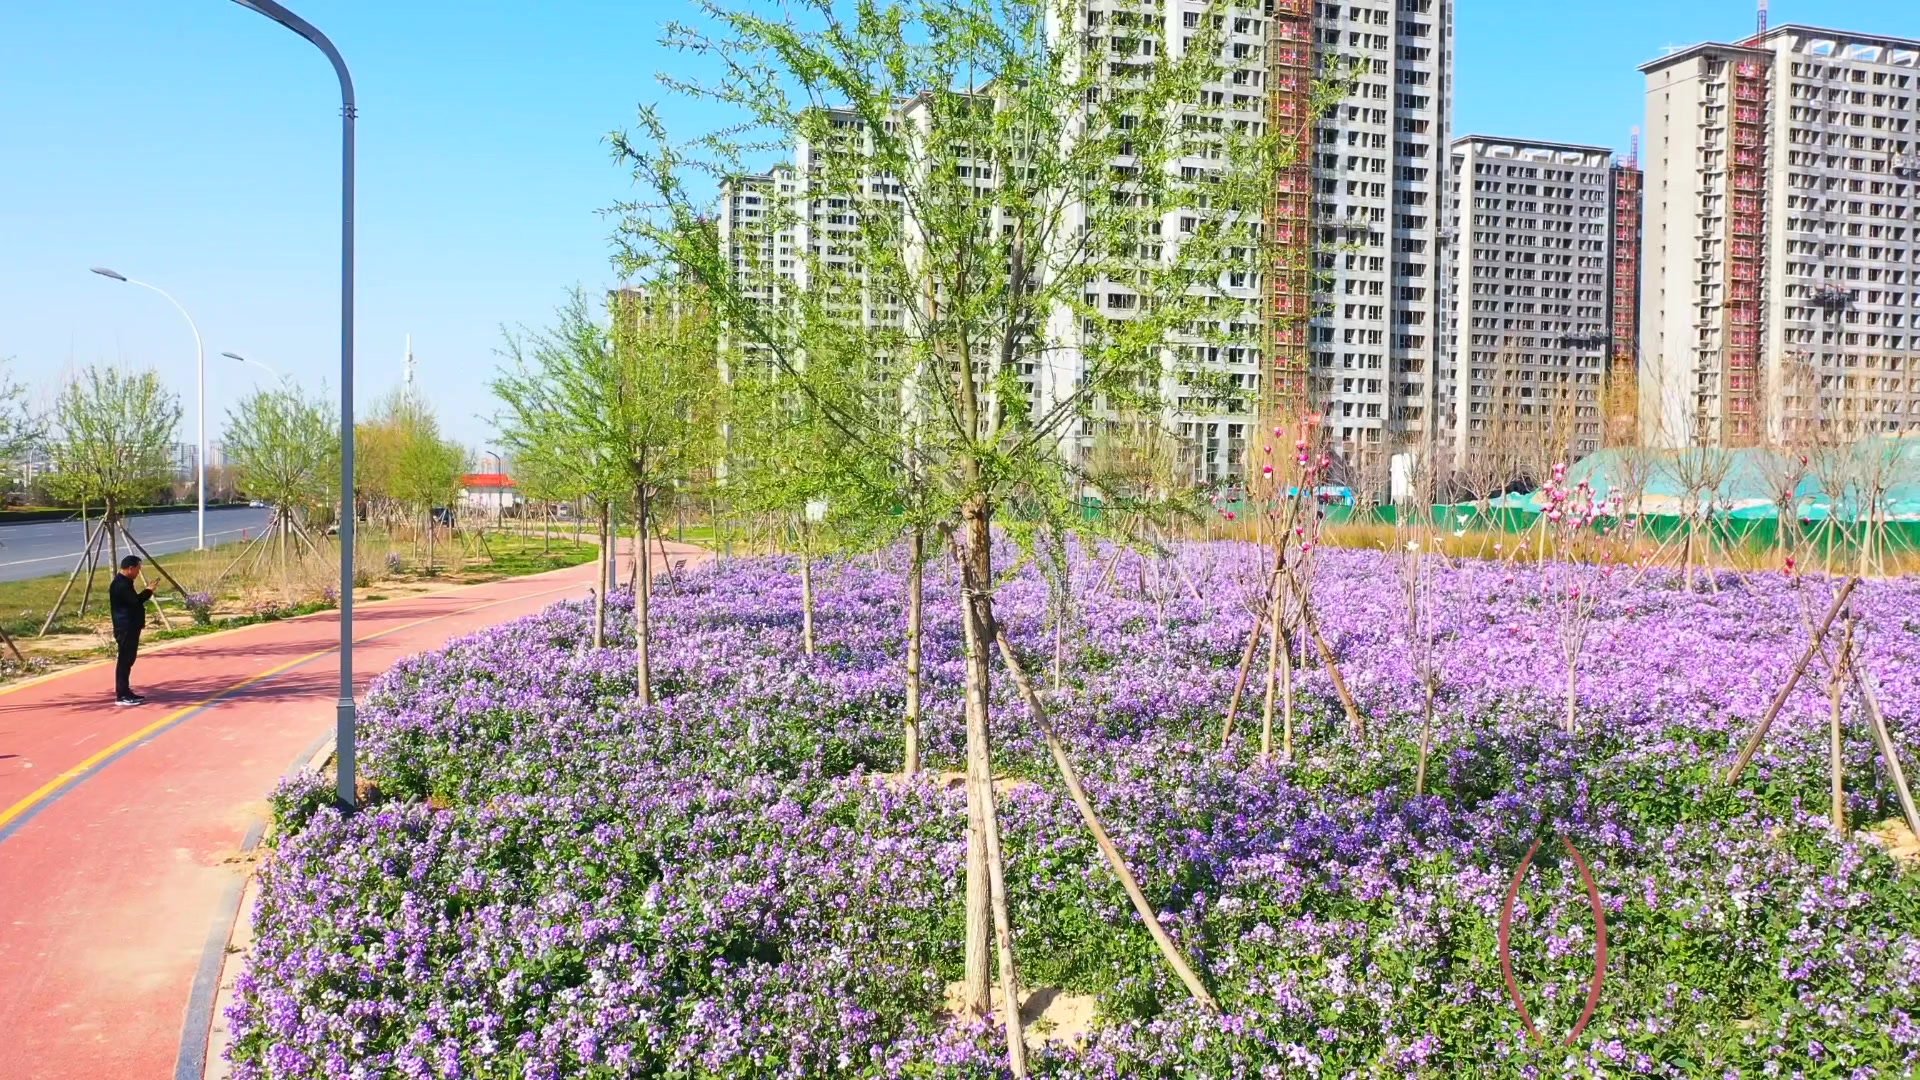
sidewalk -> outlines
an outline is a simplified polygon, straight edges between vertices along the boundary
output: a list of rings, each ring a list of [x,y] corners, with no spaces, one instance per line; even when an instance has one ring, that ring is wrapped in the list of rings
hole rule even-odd
[[[111,664],[93,665],[0,692],[0,1036],[7,1077],[90,1080],[196,1077],[210,1017],[211,985],[196,992],[196,976],[210,956],[216,974],[247,867],[240,854],[266,821],[266,793],[292,765],[311,756],[334,731],[339,620],[331,614],[207,636],[141,657],[133,682],[152,699],[141,709],[116,709],[110,704]],[[355,669],[359,687],[403,657],[570,597],[584,597],[594,578],[592,565],[357,607]],[[676,547],[672,558],[696,562],[706,553]]]

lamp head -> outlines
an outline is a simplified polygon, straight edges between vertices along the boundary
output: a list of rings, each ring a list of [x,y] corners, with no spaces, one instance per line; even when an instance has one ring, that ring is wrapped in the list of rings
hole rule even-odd
[[[92,267],[91,272],[114,280],[124,282],[128,280],[125,276],[111,269],[103,267]]]

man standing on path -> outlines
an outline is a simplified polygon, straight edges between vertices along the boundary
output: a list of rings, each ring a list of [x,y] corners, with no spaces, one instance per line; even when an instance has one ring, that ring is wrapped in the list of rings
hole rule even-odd
[[[146,699],[132,691],[129,684],[131,670],[136,660],[140,636],[146,620],[145,603],[153,597],[153,589],[136,590],[134,581],[140,572],[142,561],[138,556],[129,555],[122,559],[119,570],[109,588],[109,600],[114,634],[118,650],[116,669],[116,704],[120,706],[135,706],[144,704]]]

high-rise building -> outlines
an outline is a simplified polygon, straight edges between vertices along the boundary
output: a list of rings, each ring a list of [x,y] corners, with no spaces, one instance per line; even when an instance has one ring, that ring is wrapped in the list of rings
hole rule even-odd
[[[1264,264],[1250,251],[1248,274],[1227,283],[1228,293],[1261,302],[1268,326],[1241,347],[1172,340],[1176,371],[1193,370],[1242,390],[1239,407],[1222,408],[1217,395],[1170,380],[1167,426],[1179,436],[1195,482],[1214,483],[1245,477],[1246,454],[1267,409],[1284,414],[1317,410],[1343,453],[1376,451],[1425,429],[1431,373],[1437,366],[1441,233],[1445,184],[1443,153],[1452,111],[1453,0],[1245,0],[1218,6],[1203,0],[1084,0],[1077,30],[1088,35],[1146,24],[1162,30],[1161,55],[1179,57],[1206,18],[1218,19],[1227,61],[1218,81],[1203,88],[1200,123],[1271,124],[1298,142],[1297,158],[1277,173],[1264,227],[1275,257]],[[1312,109],[1315,84],[1328,77],[1349,79],[1352,91],[1315,120]],[[1178,212],[1163,223],[1164,235],[1177,238],[1184,223]],[[1115,288],[1109,300],[1124,303],[1125,288]]]
[[[1314,75],[1350,78],[1353,91],[1314,122],[1308,147],[1311,222],[1303,242],[1296,224],[1299,174],[1283,175],[1278,182],[1274,243],[1296,246],[1281,259],[1305,258],[1310,268],[1311,307],[1306,336],[1310,403],[1323,414],[1336,446],[1350,452],[1376,451],[1428,429],[1440,347],[1439,320],[1447,146],[1452,114],[1453,0],[1350,0],[1346,3],[1275,0],[1274,113],[1281,123],[1304,117]],[[1275,282],[1275,320],[1284,335],[1287,318],[1298,316],[1297,280]],[[1300,35],[1311,15],[1310,68],[1302,68]],[[1281,372],[1299,369],[1283,339],[1275,362]]]
[[[1261,131],[1269,121],[1268,57],[1270,30],[1266,0],[1083,0],[1072,27],[1060,25],[1058,12],[1052,16],[1055,39],[1083,41],[1089,54],[1107,57],[1106,76],[1121,81],[1134,78],[1133,64],[1110,62],[1123,55],[1180,59],[1202,39],[1218,42],[1220,66],[1198,91],[1187,124],[1202,131]],[[1244,270],[1230,271],[1218,285],[1223,297],[1241,306],[1241,315],[1224,320],[1212,333],[1174,333],[1166,343],[1165,374],[1157,391],[1166,408],[1157,423],[1178,445],[1180,471],[1194,484],[1220,484],[1243,478],[1248,444],[1256,423],[1268,353],[1263,340],[1261,252],[1249,244]],[[1142,249],[1148,259],[1173,259],[1178,246],[1217,208],[1199,206],[1169,211]],[[1123,322],[1139,314],[1140,297],[1125,279],[1090,283],[1085,297],[1109,319]],[[1063,398],[1080,382],[1075,351],[1070,348],[1036,375],[1040,400]],[[1118,419],[1097,407],[1084,417],[1064,450],[1084,455],[1094,447],[1098,427]],[[1185,180],[1200,179],[1225,167],[1217,152],[1210,153],[1197,152],[1166,163]],[[1053,335],[1070,343],[1084,330],[1064,310],[1053,321]],[[1141,167],[1133,155],[1121,155],[1113,161],[1113,176],[1131,175]],[[1146,432],[1129,426],[1126,438],[1146,438]]]
[[[1656,445],[1742,445],[1780,434],[1786,425],[1844,416],[1858,431],[1892,432],[1920,430],[1920,341],[1912,324],[1914,302],[1920,299],[1920,240],[1910,212],[1920,193],[1915,118],[1920,101],[1920,41],[1787,24],[1737,43],[1703,43],[1643,65],[1647,81],[1645,260],[1641,298],[1641,433]]]
[[[1601,393],[1611,340],[1609,258],[1615,184],[1611,150],[1600,147],[1473,135],[1453,142],[1450,158],[1450,232],[1455,240],[1447,261],[1446,364],[1440,369],[1440,431],[1456,463],[1487,449],[1494,437],[1521,438],[1535,444],[1524,448],[1546,456],[1583,455],[1598,448],[1601,435]]]
[[[800,188],[792,167],[781,164],[763,174],[734,177],[722,185],[716,221],[718,241],[746,298],[768,304],[786,295],[798,282],[798,218],[804,214],[804,207],[794,210]],[[760,345],[744,338],[733,343],[723,342],[721,353],[723,367],[736,362],[769,362]]]

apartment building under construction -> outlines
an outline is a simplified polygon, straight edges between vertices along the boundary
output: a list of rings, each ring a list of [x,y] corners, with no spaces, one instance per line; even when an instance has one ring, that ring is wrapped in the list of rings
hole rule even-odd
[[[1920,296],[1920,242],[1911,210],[1920,196],[1920,145],[1914,129],[1920,98],[1920,41],[1786,24],[1736,43],[1702,43],[1643,65],[1647,81],[1645,260],[1640,315],[1640,417],[1642,437],[1656,445],[1751,445],[1776,436],[1795,423],[1844,417],[1861,434],[1920,431],[1920,340],[1913,325]]]
[[[1312,410],[1322,415],[1336,447],[1349,455],[1376,452],[1427,431],[1433,417],[1441,344],[1440,327],[1448,133],[1451,125],[1454,39],[1453,0],[1270,0],[1270,116],[1299,141],[1298,162],[1276,178],[1268,235],[1273,248],[1268,279],[1271,350],[1268,405],[1276,414]],[[1318,117],[1311,115],[1316,83],[1343,81],[1350,91]]]

